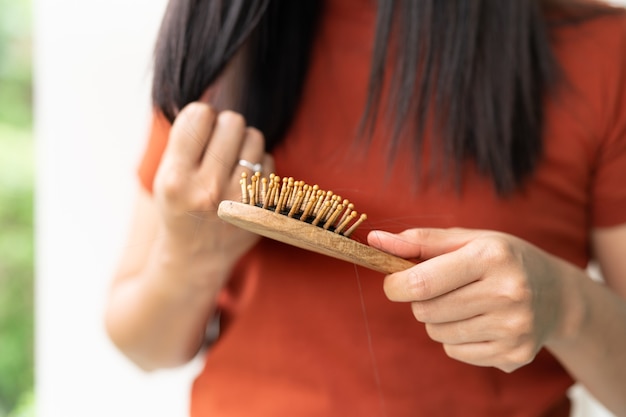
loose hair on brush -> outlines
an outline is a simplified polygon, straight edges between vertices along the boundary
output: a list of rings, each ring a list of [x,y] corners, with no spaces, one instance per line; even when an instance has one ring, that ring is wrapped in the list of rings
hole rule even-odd
[[[481,172],[490,178],[499,193],[507,193],[521,185],[534,169],[542,153],[543,103],[546,95],[552,92],[559,79],[558,66],[551,50],[545,7],[568,2],[532,0],[378,0],[378,7],[368,97],[364,107],[362,127],[366,133],[373,131],[381,108],[381,101],[385,101],[384,115],[392,127],[390,150],[394,151],[402,137],[414,131],[416,156],[421,151],[426,123],[433,123],[432,146],[438,150],[445,170],[458,174],[464,162],[471,157]],[[170,0],[156,44],[153,103],[172,122],[178,109],[199,98],[221,74],[236,54],[242,53],[240,64],[236,66],[237,87],[231,108],[242,113],[248,122],[263,131],[269,151],[280,142],[291,122],[300,99],[313,39],[324,1],[318,0]]]

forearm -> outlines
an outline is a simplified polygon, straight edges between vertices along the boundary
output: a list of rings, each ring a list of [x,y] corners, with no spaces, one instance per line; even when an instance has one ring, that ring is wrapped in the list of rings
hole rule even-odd
[[[211,319],[215,309],[215,300],[228,274],[228,270],[223,257],[216,256],[211,257],[201,253],[183,253],[174,249],[166,242],[158,242],[153,249],[146,266],[138,273],[117,282],[111,290],[106,315],[106,324],[110,337],[120,350],[139,366],[147,370],[181,365],[189,360],[196,354],[202,343],[207,322]]]
[[[601,283],[593,281],[582,272],[570,266],[565,266],[566,271],[562,276],[566,277],[563,283],[566,312],[564,316],[563,331],[548,341],[546,346],[560,361],[577,381],[584,385],[594,396],[616,415],[626,415],[626,398],[623,394],[626,383],[626,301]]]

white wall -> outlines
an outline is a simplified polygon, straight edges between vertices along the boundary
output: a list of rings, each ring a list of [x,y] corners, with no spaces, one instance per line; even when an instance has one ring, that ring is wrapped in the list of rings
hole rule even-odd
[[[37,329],[36,333],[37,395],[39,417],[88,417],[185,416],[190,380],[198,365],[194,364],[182,370],[145,375],[134,368],[110,344],[102,328],[102,310],[105,291],[123,243],[134,187],[134,173],[143,142],[149,110],[149,62],[155,33],[166,0],[35,0],[36,40],[36,130],[38,150],[37,169]],[[590,405],[583,401],[578,415],[602,415],[591,411],[583,413]]]
[[[37,275],[36,386],[39,417],[186,416],[191,369],[146,375],[131,366],[109,343],[101,325],[104,295],[123,242],[135,185],[135,169],[145,136],[149,109],[150,60],[155,33],[165,5],[165,0],[37,0],[35,4],[35,56],[37,164]]]

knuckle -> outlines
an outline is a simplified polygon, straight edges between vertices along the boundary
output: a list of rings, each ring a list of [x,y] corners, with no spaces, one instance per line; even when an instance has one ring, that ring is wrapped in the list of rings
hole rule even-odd
[[[403,252],[410,251],[412,258],[419,259],[423,259],[427,257],[423,242],[426,242],[430,240],[435,232],[433,229],[423,228],[409,228],[400,233],[396,234],[393,240],[390,241],[391,249],[395,252]]]
[[[424,249],[420,242],[428,242],[433,238],[434,230],[427,228],[418,228],[410,230],[411,238],[408,242],[410,245],[415,247],[415,256],[417,259],[421,259],[425,257],[423,250]]]
[[[427,323],[431,321],[430,309],[427,308],[425,303],[421,302],[412,302],[411,305],[412,312],[414,317],[420,322]]]
[[[530,363],[534,360],[535,355],[535,351],[533,347],[529,344],[523,344],[513,349],[505,356],[505,361],[503,366],[509,368],[513,370],[517,369]]]
[[[263,147],[265,141],[264,136],[262,132],[256,128],[252,127],[248,127],[247,130],[247,135],[248,139],[259,145],[261,147]]]
[[[194,210],[202,212],[215,211],[221,200],[221,194],[217,187],[208,184],[205,186],[203,186],[196,190],[196,191],[191,198],[190,205],[192,208]]]
[[[162,174],[158,175],[155,181],[155,194],[159,195],[170,205],[180,210],[184,210],[192,212],[204,212],[215,210],[220,201],[220,190],[212,183],[200,180],[199,178],[179,169],[169,169]]]
[[[216,206],[214,202],[215,201],[209,193],[204,195],[197,195],[192,198],[190,204],[190,210],[198,212],[205,212],[215,210]]]
[[[532,333],[533,321],[530,314],[517,314],[516,317],[508,319],[505,323],[504,327],[507,334],[515,340],[519,344]]]
[[[517,305],[530,303],[532,296],[531,291],[524,279],[512,275],[507,279],[502,279],[497,288],[497,296],[511,304]]]
[[[476,251],[476,255],[493,265],[507,264],[510,261],[512,254],[511,246],[508,241],[502,238],[493,236],[476,240],[476,247],[473,249]]]
[[[178,200],[183,193],[186,187],[187,179],[187,175],[178,169],[170,169],[157,176],[155,183],[155,190],[162,195],[168,200]]]
[[[411,231],[414,235],[414,237],[418,238],[419,241],[426,240],[428,240],[431,236],[432,238],[433,231],[432,229],[426,228],[418,228],[414,229],[411,229]]]
[[[263,153],[265,150],[265,140],[263,135],[258,129],[251,127],[246,128],[245,140],[243,146],[247,153],[258,155],[255,161],[257,160],[262,161],[263,157]]]
[[[433,341],[442,342],[441,334],[440,330],[440,326],[434,325],[436,324],[432,324],[426,323],[425,328],[426,332],[429,338],[433,340]],[[449,345],[444,345],[444,347]]]
[[[219,123],[227,124],[239,127],[243,127],[246,123],[245,118],[241,114],[231,110],[224,110],[219,114],[218,119]]]
[[[428,274],[424,270],[419,273],[414,271],[408,272],[407,279],[406,292],[408,297],[413,300],[425,300],[430,299],[433,292],[433,290],[429,284]]]
[[[460,350],[455,345],[447,344],[442,344],[443,349],[445,354],[450,358],[461,362],[468,363],[474,363],[471,361],[463,355],[462,354]]]
[[[455,356],[454,348],[453,350],[451,346],[452,345],[445,344],[442,345],[445,354],[449,357],[453,359],[460,359]]]
[[[213,112],[213,108],[210,104],[199,101],[193,101],[188,104],[181,110],[180,114],[184,114],[189,115],[198,114],[209,113]]]
[[[496,365],[496,369],[497,368],[506,373],[509,374],[513,372],[519,368],[518,366],[515,366],[511,364],[502,364],[500,365]]]

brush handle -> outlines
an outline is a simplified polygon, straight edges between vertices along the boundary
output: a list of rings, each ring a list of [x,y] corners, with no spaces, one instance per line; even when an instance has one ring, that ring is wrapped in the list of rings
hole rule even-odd
[[[412,262],[389,254],[341,235],[281,214],[252,205],[225,200],[221,202],[218,208],[218,216],[229,223],[260,235],[304,249],[322,254],[359,265],[380,272],[387,274],[407,269],[415,265]]]

